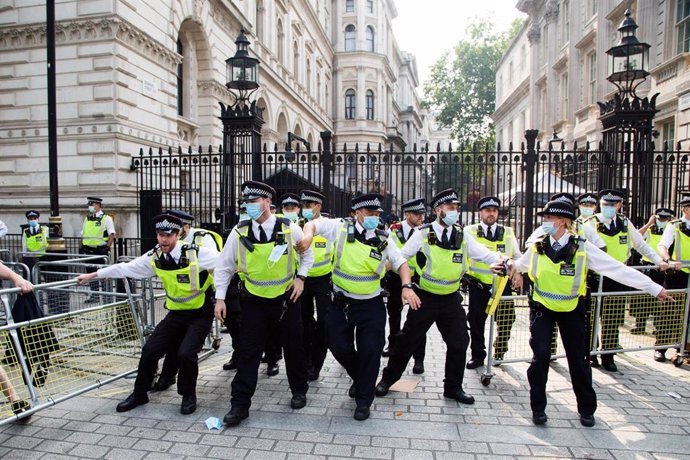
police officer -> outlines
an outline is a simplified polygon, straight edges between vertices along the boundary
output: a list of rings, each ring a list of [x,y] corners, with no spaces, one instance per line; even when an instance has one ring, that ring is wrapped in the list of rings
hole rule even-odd
[[[469,343],[466,314],[461,304],[462,299],[459,293],[460,281],[468,266],[468,258],[475,259],[488,265],[501,260],[500,254],[490,252],[457,224],[459,203],[456,192],[450,188],[439,193],[430,201],[437,218],[432,224],[424,226],[407,241],[401,252],[405,259],[416,258],[415,291],[419,296],[421,305],[410,305],[405,324],[379,383],[376,387],[376,396],[385,396],[393,384],[400,379],[414,351],[423,340],[430,327],[435,323],[447,347],[443,396],[465,404],[474,404],[474,398],[462,389],[467,348]]]
[[[663,261],[672,261],[674,270],[671,274],[667,272],[665,280],[667,289],[687,289],[690,263],[690,196],[685,196],[680,201],[682,216],[664,229],[661,240],[657,246]],[[662,337],[667,344],[670,340],[683,342],[681,336],[684,323],[688,321],[687,317],[683,320],[682,315],[674,314],[668,311],[668,317],[659,320],[665,322],[667,326],[664,331],[667,337]],[[665,360],[665,350],[659,350],[662,354]]]
[[[306,356],[308,380],[317,380],[327,354],[326,331],[326,316],[330,304],[332,259],[334,241],[328,240],[322,236],[317,236],[312,239],[311,247],[314,253],[314,263],[308,274],[301,300],[302,321],[304,332],[304,345]],[[302,207],[302,223],[319,221],[322,217],[321,211],[323,202],[325,198],[320,192],[312,190],[302,190],[299,197]],[[316,308],[316,319],[314,313],[314,308]]]
[[[40,224],[39,221],[40,213],[35,210],[30,210],[25,213],[27,220],[27,225],[22,232],[22,252],[26,253],[22,259],[23,263],[31,270],[32,268],[46,252],[48,245],[48,227]]]
[[[634,249],[660,267],[660,271],[665,271],[668,267],[659,254],[649,247],[635,227],[627,218],[620,213],[624,199],[624,195],[620,190],[607,189],[599,191],[600,208],[601,212],[586,220],[585,225],[594,228],[606,245],[606,252],[614,259],[624,264],[628,262]],[[603,350],[611,350],[620,348],[619,339],[619,328],[624,322],[625,310],[618,305],[608,306],[604,298],[601,313],[601,341]],[[626,285],[606,276],[603,280],[603,292],[619,292],[628,290]],[[601,355],[602,368],[610,372],[618,371],[614,359],[615,353]]]
[[[603,250],[606,246],[604,241],[592,226],[584,225],[585,218],[575,220],[575,228],[578,235],[582,236],[599,248]],[[572,194],[565,192],[561,192],[555,194],[550,197],[549,201],[559,201],[567,203],[571,205],[571,207],[575,207],[576,203],[576,199]],[[533,242],[540,240],[544,237],[544,232],[540,225],[531,235],[530,235],[525,243],[525,247],[529,248]]]
[[[533,422],[537,425],[546,424],[546,385],[548,376],[550,353],[554,323],[558,324],[566,355],[581,424],[588,427],[595,426],[594,412],[597,406],[596,395],[592,386],[592,376],[588,361],[587,333],[585,323],[586,274],[589,268],[616,281],[647,292],[663,301],[670,298],[664,289],[639,272],[620,263],[577,234],[573,222],[575,218],[573,207],[566,202],[550,201],[538,215],[543,217],[543,229],[546,235],[534,244],[512,265],[515,270],[528,274],[533,283],[529,296],[530,314],[530,343],[533,353],[533,358],[527,372],[530,389],[530,402]]]
[[[332,278],[334,293],[334,301],[329,310],[327,318],[327,337],[329,348],[335,358],[347,371],[353,382],[348,394],[356,399],[356,408],[353,415],[356,420],[361,421],[369,417],[385,339],[386,312],[382,295],[381,280],[384,276],[386,263],[390,262],[392,269],[398,271],[403,284],[402,294],[405,302],[415,309],[419,306],[419,300],[412,288],[409,268],[392,239],[387,232],[377,229],[380,223],[382,196],[376,193],[367,193],[352,199],[352,209],[355,216],[354,220],[322,219],[305,224],[305,236],[300,248],[310,245],[314,235],[320,235],[331,241],[336,240]]]
[[[104,255],[108,255],[116,234],[112,217],[106,214],[102,210],[102,198],[94,197],[87,197],[88,209],[89,213],[84,220],[81,235],[82,241],[81,252],[85,254]]]
[[[287,375],[292,394],[291,405],[292,409],[302,409],[306,404],[306,394],[308,387],[302,337],[301,315],[298,300],[302,293],[306,276],[313,263],[313,251],[308,248],[300,255],[293,246],[303,238],[302,228],[284,218],[276,218],[270,211],[270,204],[275,192],[268,184],[255,181],[246,181],[241,187],[250,220],[238,223],[227,239],[215,271],[217,289],[215,315],[221,322],[226,318],[227,310],[225,301],[227,288],[234,272],[238,270],[242,278],[240,300],[242,315],[238,368],[232,383],[231,410],[224,416],[224,424],[234,427],[249,415],[249,409],[256,386],[259,363],[266,344],[269,331],[277,329],[285,355]]]
[[[402,299],[402,283],[399,275],[393,271],[388,271],[385,278],[385,285],[389,295],[387,302],[388,319],[389,327],[388,346],[381,355],[385,357],[390,355],[401,329],[401,316],[403,308]],[[389,229],[390,235],[400,250],[407,241],[422,224],[426,213],[426,204],[424,198],[416,198],[403,203],[401,209],[405,218],[402,222],[393,224]],[[424,362],[426,343],[426,335],[423,342],[414,353],[413,374],[424,374]],[[412,274],[416,271],[416,261],[414,257],[408,260],[408,265]]]
[[[596,193],[588,192],[580,194],[577,198],[577,202],[579,213],[579,215],[576,220],[577,228],[582,228],[582,224],[589,218],[593,216],[596,212],[597,207],[598,203],[598,198]]]
[[[298,195],[293,193],[286,193],[281,196],[280,206],[281,208],[281,215],[289,220],[294,223],[298,221],[300,210],[300,199]]]
[[[175,216],[163,214],[153,218],[158,242],[155,248],[130,262],[113,265],[93,273],[80,275],[78,279],[81,285],[95,278],[131,278],[140,279],[158,276],[162,282],[166,295],[166,307],[169,311],[143,346],[133,393],[116,406],[117,412],[125,412],[149,402],[148,392],[153,381],[159,359],[170,350],[173,345],[177,346],[176,355],[179,372],[177,389],[182,398],[180,410],[181,414],[192,414],[196,409],[196,384],[198,373],[198,354],[211,327],[213,316],[213,300],[214,296],[213,279],[209,272],[217,263],[218,253],[208,248],[180,243],[178,237],[183,224]]]
[[[486,308],[491,297],[492,289],[498,279],[488,265],[474,259],[470,259],[469,269],[467,273],[469,296],[468,320],[471,340],[471,358],[466,365],[466,369],[475,369],[483,365],[486,354],[484,331],[487,317]],[[506,258],[519,258],[521,253],[512,228],[497,224],[501,202],[496,196],[484,196],[477,203],[480,222],[466,227],[465,231],[491,252],[499,252]],[[512,326],[516,318],[513,305],[500,302],[496,314],[496,336],[494,346],[494,359],[500,362],[507,351]],[[502,296],[511,296],[511,287],[507,284]],[[522,277],[515,277],[516,288],[521,285]]]

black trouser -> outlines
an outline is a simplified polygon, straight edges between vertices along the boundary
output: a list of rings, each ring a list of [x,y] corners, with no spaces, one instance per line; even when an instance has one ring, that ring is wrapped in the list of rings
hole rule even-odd
[[[655,318],[655,326],[657,329],[657,334],[656,343],[660,345],[671,343],[684,343],[684,339],[682,336],[683,327],[689,318],[683,318],[684,312],[683,306],[679,306],[677,300],[675,304],[667,301],[659,306],[660,310],[659,321],[660,325],[658,326]],[[688,285],[688,273],[675,270],[671,273],[666,272],[665,285],[667,289],[687,289]]]
[[[382,297],[380,295],[371,299],[363,300],[353,300],[345,299],[344,303],[336,302],[330,306],[327,318],[327,334],[328,346],[336,360],[342,365],[354,382],[356,393],[355,397],[357,406],[370,406],[374,399],[374,393],[379,371],[381,354],[385,343],[385,332],[386,312]]]
[[[231,359],[239,360],[240,339],[239,338],[242,318],[242,314],[239,296],[240,294],[239,286],[240,280],[239,275],[236,273],[231,280],[226,295],[225,304],[226,302],[226,316],[224,322],[231,339],[231,343],[233,350]]]
[[[462,386],[464,374],[467,348],[469,344],[469,339],[466,314],[461,304],[462,298],[458,292],[447,295],[439,295],[430,293],[420,289],[415,289],[423,305],[417,310],[409,310],[399,341],[383,371],[382,379],[391,384],[399,380],[407,365],[414,351],[423,340],[431,326],[435,323],[446,345],[444,391],[457,392]]]
[[[607,296],[602,298],[601,321],[601,336],[602,350],[609,350],[621,348],[619,340],[619,328],[624,324],[625,310],[623,302],[617,299],[611,302],[607,302]],[[603,293],[629,291],[633,289],[604,276],[603,283]],[[616,355],[614,354],[606,354],[602,355],[602,360],[606,361]]]
[[[317,277],[308,277],[304,285],[304,290],[301,296],[301,305],[304,345],[307,367],[313,368],[316,373],[320,372],[326,357],[327,352],[326,331],[326,318],[331,301],[330,295],[331,291],[331,274]],[[314,310],[316,307],[316,318],[314,318]]]
[[[299,302],[293,303],[288,300],[284,300],[284,296],[272,299],[261,298],[247,293],[241,293],[240,300],[242,315],[242,325],[240,329],[240,346],[237,372],[232,382],[232,407],[247,408],[251,407],[251,400],[256,388],[261,357],[267,345],[269,334],[274,334],[278,345],[283,347],[285,353],[286,371],[290,388],[293,394],[306,394],[308,387],[303,345],[300,307]]]
[[[659,321],[661,312],[660,308],[661,304],[655,301],[648,303],[647,297],[637,296],[630,300],[629,312],[631,317],[635,318],[635,328],[644,331],[649,314],[654,315],[655,322],[655,326],[657,330],[657,343],[659,343],[659,328],[667,326]],[[656,283],[663,286],[665,279],[665,274],[657,269],[650,269],[642,272]],[[642,265],[650,266],[654,264],[642,261]]]
[[[391,271],[387,273],[385,280],[386,284],[386,289],[389,293],[386,305],[388,314],[389,332],[388,338],[389,348],[392,352],[400,336],[403,305],[402,298],[402,282],[398,274]],[[426,336],[414,352],[413,357],[415,361],[424,361],[425,356]]]
[[[488,317],[486,309],[491,296],[491,286],[477,281],[468,282],[469,290],[469,305],[467,317],[468,321],[471,341],[471,356],[474,361],[483,361],[486,357],[485,326]],[[494,355],[500,357],[507,352],[512,326],[516,319],[514,304],[500,301],[495,313],[496,335],[494,346]],[[511,288],[509,284],[504,288],[503,296],[511,296]]]
[[[145,394],[150,388],[153,381],[159,360],[162,356],[175,350],[175,361],[179,368],[179,378],[177,383],[178,395],[194,395],[198,373],[198,354],[210,330],[213,319],[213,288],[208,289],[204,305],[198,310],[171,310],[156,327],[142,349],[134,390],[135,394]]]
[[[597,404],[596,395],[592,386],[592,374],[589,366],[585,314],[585,306],[581,300],[576,309],[570,312],[555,312],[544,307],[540,304],[530,301],[530,343],[533,353],[532,361],[527,371],[527,375],[530,386],[530,404],[533,412],[544,412],[547,404],[546,393],[546,386],[548,378],[550,354],[554,324],[558,324],[562,342],[565,349],[573,389],[576,396],[578,413],[582,415],[592,415],[596,410]]]

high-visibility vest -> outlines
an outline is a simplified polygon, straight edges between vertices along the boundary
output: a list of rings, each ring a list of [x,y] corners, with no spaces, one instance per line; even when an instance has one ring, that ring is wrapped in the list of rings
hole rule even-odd
[[[589,225],[593,225],[599,235],[606,245],[606,251],[613,259],[625,264],[631,255],[632,243],[632,236],[629,230],[628,220],[624,216],[618,215],[616,216],[622,223],[623,230],[614,235],[608,235],[603,232],[603,224],[600,219],[601,214],[596,214],[588,219],[586,222]]]
[[[104,221],[109,217],[105,214],[100,215],[102,216],[96,217],[90,216],[86,217],[83,224],[82,239],[82,245],[90,247],[99,247],[107,244],[109,237]]]
[[[407,241],[404,234],[402,224],[400,223],[396,223],[391,226],[389,230],[392,238],[396,245],[398,249],[401,249]],[[413,274],[415,273],[417,265],[416,261],[416,257],[412,256],[407,262],[410,269],[410,273]],[[415,232],[419,230],[418,228],[414,228]]]
[[[644,237],[645,242],[658,254],[658,249],[657,247],[661,240],[664,230],[657,227],[657,225],[652,225],[645,234]],[[649,263],[654,263],[652,260],[645,256],[643,256],[642,260]]]
[[[681,262],[683,265],[690,264],[690,229],[688,229],[687,224],[681,219],[673,222],[674,230],[674,243],[673,260]],[[690,269],[686,268],[682,268],[682,272],[689,273]]]
[[[584,296],[586,292],[586,278],[587,272],[585,244],[586,240],[580,237],[572,236],[569,244],[576,244],[577,248],[571,263],[564,261],[556,263],[551,260],[543,249],[543,244],[549,244],[547,235],[543,240],[531,246],[530,261],[528,275],[534,284],[532,295],[532,300],[555,312],[568,312],[574,310],[577,306],[579,297]]]
[[[332,272],[332,264],[333,248],[334,244],[322,236],[318,235],[313,238],[311,246],[314,253],[314,262],[312,267],[308,273],[308,277],[315,277],[324,276]]]
[[[206,271],[207,276],[202,286],[200,282],[204,270],[200,270],[198,260],[198,247],[194,245],[182,245],[178,269],[166,269],[162,268],[163,263],[162,258],[163,253],[157,245],[150,253],[150,262],[156,273],[161,280],[166,294],[166,305],[169,310],[191,310],[201,308],[205,301],[205,293],[213,284],[213,277]]]
[[[205,236],[208,235],[212,236],[216,244],[216,250],[220,252],[223,246],[223,240],[221,236],[217,233],[211,230],[204,229],[190,228],[190,234],[192,235],[191,242],[199,247],[203,246]]]
[[[381,251],[377,248],[363,243],[352,237],[348,238],[348,234],[354,235],[355,228],[353,222],[347,221],[342,225],[336,245],[332,280],[334,284],[349,293],[363,295],[374,294],[380,287],[380,280],[384,277],[385,267],[385,260]],[[381,240],[387,239],[387,233],[377,229],[376,233]]]
[[[275,262],[269,261],[269,257],[278,245],[277,239],[271,238],[273,240],[266,243],[251,241],[252,251],[242,239],[251,240],[249,233],[251,227],[251,221],[240,222],[237,226],[236,236],[238,247],[238,270],[246,288],[250,293],[258,297],[272,299],[284,295],[295,276],[296,268],[296,255],[293,246],[292,236],[289,219],[277,218],[275,225],[282,229],[282,244],[286,246],[284,250]],[[274,231],[274,236],[278,233]]]
[[[420,228],[422,235],[422,244],[420,251],[425,257],[426,261],[424,267],[418,266],[416,270],[419,277],[419,288],[431,293],[441,295],[451,294],[459,290],[461,279],[467,269],[466,242],[463,237],[458,249],[445,249],[430,241],[429,235],[434,232],[432,241],[436,239],[434,230],[431,225],[426,225]],[[462,228],[456,225],[455,229],[462,237]]]
[[[45,254],[48,244],[48,227],[38,225],[36,234],[32,234],[30,229],[25,230],[22,235],[25,248],[30,252],[40,255]]]
[[[512,228],[501,226],[496,227],[497,236],[501,236],[495,241],[491,241],[486,238],[483,232],[483,227],[478,223],[465,227],[468,232],[481,244],[485,246],[490,252],[499,252],[508,258],[512,258],[514,254],[515,250],[512,243],[514,241]],[[485,284],[493,284],[496,276],[492,271],[489,264],[472,259],[469,262],[468,274]]]

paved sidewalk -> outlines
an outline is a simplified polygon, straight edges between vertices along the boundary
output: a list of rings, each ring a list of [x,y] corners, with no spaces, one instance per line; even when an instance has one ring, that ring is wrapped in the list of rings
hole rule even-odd
[[[133,379],[121,381],[35,414],[26,424],[0,426],[0,458],[103,458],[108,459],[231,458],[254,459],[368,458],[387,459],[482,459],[546,457],[616,459],[667,459],[690,458],[690,368],[652,362],[650,351],[618,357],[619,372],[613,375],[594,369],[595,386],[599,401],[595,428],[580,427],[564,358],[552,364],[549,385],[548,427],[535,427],[531,422],[525,363],[501,365],[488,388],[481,385],[478,371],[467,371],[465,389],[478,400],[474,406],[465,406],[442,398],[442,384],[445,349],[438,333],[433,327],[427,347],[426,373],[420,377],[409,373],[403,378],[420,382],[411,394],[394,392],[375,401],[370,420],[359,422],[352,419],[354,403],[346,394],[351,382],[330,354],[320,380],[311,384],[307,408],[295,412],[289,408],[290,395],[282,362],[279,376],[268,378],[263,364],[250,417],[238,427],[209,431],[203,421],[210,416],[222,418],[229,408],[229,382],[234,373],[220,370],[230,343],[225,335],[220,352],[202,363],[198,390],[199,408],[192,416],[179,415],[180,399],[174,390],[152,394],[150,403],[124,414],[115,413],[115,405],[132,390]]]

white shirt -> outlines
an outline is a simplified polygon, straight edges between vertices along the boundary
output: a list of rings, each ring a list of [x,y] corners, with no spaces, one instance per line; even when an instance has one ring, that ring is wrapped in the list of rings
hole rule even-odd
[[[101,220],[103,221],[101,221],[105,226],[106,231],[108,235],[111,235],[116,233],[112,217],[108,215],[105,215],[107,216]],[[98,212],[93,214],[94,218],[98,218],[104,215],[103,211],[102,210]],[[81,233],[80,231],[80,236],[83,236],[83,227]]]
[[[656,297],[660,293],[663,288],[642,273],[619,262],[598,248],[591,241],[585,241],[586,261],[588,269],[595,271],[616,281],[632,288],[642,290]],[[515,269],[523,273],[528,271],[532,255],[531,251],[526,251],[518,260],[514,262]],[[570,235],[566,232],[558,241],[563,248],[567,243]],[[553,237],[549,237],[549,242],[553,245],[554,241]]]
[[[315,234],[325,237],[329,242],[336,241],[340,233],[343,224],[343,220],[338,218],[327,219],[326,218],[315,221]],[[391,236],[389,235],[386,247],[382,253],[382,261],[390,261],[392,268],[397,272],[400,266],[407,261],[401,254]],[[374,293],[366,295],[347,293],[348,297],[362,300],[377,297],[383,290],[379,288]],[[376,238],[376,230],[366,230],[365,239]],[[354,228],[360,233],[365,230],[357,221]],[[337,292],[346,292],[334,284],[333,289]]]
[[[217,247],[215,238],[209,233],[208,233],[203,236],[202,245],[214,251],[219,253]],[[184,242],[190,244],[194,243],[195,237],[195,233],[199,231],[205,231],[202,229],[190,228],[189,232],[185,235]]]
[[[238,238],[237,236],[239,232],[235,226],[226,240],[215,268],[214,275],[214,283],[216,291],[216,299],[225,299],[228,287],[232,278],[238,267]],[[311,247],[303,253],[296,252],[299,262],[299,268],[297,274],[306,277],[314,262],[314,253]],[[276,219],[275,215],[271,215],[261,224],[268,239],[271,236],[276,223]],[[290,223],[290,227],[293,244],[298,243],[303,237],[303,231],[296,223]],[[257,240],[260,240],[259,231],[259,225],[256,221],[252,220],[250,224],[253,233]]]
[[[658,246],[659,247],[663,246],[668,251],[675,240],[675,227],[672,223],[668,223],[665,228]],[[680,220],[690,227],[690,221],[684,217]]]
[[[5,236],[8,232],[8,228],[4,222],[0,221],[0,237],[1,237]]]
[[[129,262],[120,263],[104,268],[99,269],[97,272],[98,278],[123,278],[127,277],[137,279],[148,278],[156,275],[154,268],[151,264],[151,256],[149,252]],[[219,255],[217,251],[211,250],[205,247],[199,247],[198,258],[199,268],[202,270],[213,270],[217,262]],[[180,239],[169,254],[178,264],[181,254],[181,249],[184,244]]]
[[[605,248],[606,244],[597,232],[595,227],[589,224],[579,223],[578,225],[582,226],[585,239],[591,242],[596,246],[601,249]],[[528,248],[537,241],[541,239],[545,234],[542,226],[539,226],[529,237],[525,243],[525,247]]]
[[[414,228],[415,230],[419,227],[413,227],[406,221],[408,220],[402,220],[401,224],[403,235],[406,242],[410,237],[410,233]]]
[[[463,228],[463,237],[465,241],[467,249],[466,257],[488,264],[492,264],[501,260],[502,258],[501,254],[497,252],[491,252],[483,245],[478,243],[474,237]],[[401,251],[402,256],[407,260],[416,255],[422,248],[422,231],[414,233],[410,239],[406,242]],[[431,224],[433,229],[437,236],[437,240],[441,242],[444,229],[448,230],[448,237],[450,238],[451,227],[444,227],[436,220]]]

